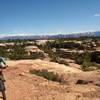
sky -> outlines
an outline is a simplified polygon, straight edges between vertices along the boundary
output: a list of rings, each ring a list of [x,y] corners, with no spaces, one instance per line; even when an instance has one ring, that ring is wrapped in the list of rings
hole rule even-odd
[[[0,0],[0,35],[7,34],[32,34],[37,35],[44,34],[65,34],[78,32],[93,31],[99,31],[100,29],[100,0]]]

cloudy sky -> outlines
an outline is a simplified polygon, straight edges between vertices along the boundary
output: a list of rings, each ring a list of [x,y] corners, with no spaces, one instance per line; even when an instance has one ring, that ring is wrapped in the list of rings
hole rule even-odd
[[[100,0],[0,0],[0,33],[1,35],[6,34],[33,34],[37,35],[42,34],[49,34],[70,33],[74,32],[93,31],[99,31],[100,29]]]

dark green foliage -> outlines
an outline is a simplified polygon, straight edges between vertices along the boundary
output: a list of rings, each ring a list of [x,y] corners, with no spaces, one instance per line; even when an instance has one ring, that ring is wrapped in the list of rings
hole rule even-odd
[[[50,53],[49,51],[49,55],[50,57],[52,62],[56,62],[60,64],[63,64],[68,66],[67,60],[66,62],[64,59],[61,59],[61,54],[59,50],[60,49],[56,49],[56,52],[51,51]]]
[[[85,61],[84,61],[81,66],[82,68],[82,70],[87,71],[92,70],[91,67],[91,62]]]
[[[51,42],[47,41],[46,44],[42,45],[38,45],[40,46],[36,45],[40,48],[39,49],[43,50],[44,52],[50,54],[48,53],[52,51]]]
[[[7,57],[8,57],[8,53],[6,52],[7,48],[4,46],[0,46],[0,56]]]
[[[59,59],[57,62],[57,63],[67,65],[65,66],[69,66],[68,62],[63,59]]]
[[[51,59],[51,61],[56,62],[57,62],[58,58],[58,56],[57,52],[53,52],[51,45],[50,47],[51,43],[49,41],[47,42],[45,43],[47,44],[39,46],[39,48],[49,55],[49,56]]]
[[[56,74],[53,72],[49,72],[49,71],[45,69],[39,70],[34,69],[29,71],[31,72],[29,73],[33,74],[43,77],[49,80],[57,82],[64,83],[64,80],[62,76],[59,76],[56,72]]]
[[[44,58],[44,54],[41,52],[32,52],[30,56],[28,56],[32,59],[43,59]]]
[[[32,52],[29,56],[25,50],[25,48],[20,46],[16,46],[12,49],[14,50],[12,51],[10,56],[8,57],[11,59],[19,60],[20,59],[43,59],[44,57],[43,53],[41,52]]]
[[[76,63],[78,64],[82,64],[83,62],[83,58],[78,56],[75,58]]]
[[[27,54],[27,52],[26,52],[24,47],[20,45],[15,44],[13,47],[13,48],[10,55],[9,54],[9,58],[17,60],[22,59],[24,59]]]
[[[7,43],[5,42],[10,43],[11,42],[12,43],[13,41],[14,45],[12,45],[0,46],[0,56],[12,59],[16,60],[23,59],[39,59],[37,58],[42,59],[43,59],[44,56],[42,52],[35,52],[30,54],[32,55],[28,55],[28,53],[25,49],[25,47],[30,45],[32,44],[28,43],[28,40],[5,40],[7,41],[2,41],[3,43]],[[34,45],[33,43],[32,45]]]
[[[91,57],[90,53],[86,51],[84,55],[84,56],[82,64],[82,69],[85,70],[91,66]]]
[[[91,65],[91,56],[89,52],[87,51],[86,51],[82,54],[78,54],[77,52],[74,56],[76,57],[74,58],[77,64],[80,64],[83,70],[87,70]]]
[[[82,70],[86,71],[90,71],[96,69],[100,69],[100,64],[99,64],[92,62],[91,61],[91,53],[90,53],[87,51],[86,51],[82,54],[77,54],[79,53],[74,54],[74,59],[76,62],[76,63],[81,65]]]
[[[81,54],[77,53],[74,53],[74,58],[77,64],[81,64],[85,61],[86,61],[90,62],[91,60],[91,54],[87,51],[83,51],[85,52]]]

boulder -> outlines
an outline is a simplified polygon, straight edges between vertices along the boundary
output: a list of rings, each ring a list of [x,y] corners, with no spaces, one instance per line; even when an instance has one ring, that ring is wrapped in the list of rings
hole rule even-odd
[[[90,83],[88,81],[79,79],[80,80],[77,80],[76,84],[80,84],[84,85]]]

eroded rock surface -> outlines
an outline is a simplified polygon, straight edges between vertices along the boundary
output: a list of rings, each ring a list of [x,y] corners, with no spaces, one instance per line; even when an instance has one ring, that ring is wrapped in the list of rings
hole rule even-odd
[[[9,66],[8,68],[4,70],[4,74],[6,79],[6,90],[7,100],[99,100],[100,98],[100,87],[95,85],[97,82],[100,83],[100,71],[98,71],[84,72],[77,68],[72,67],[59,64],[52,62],[45,61],[39,60],[20,60],[18,61],[7,61],[7,63]],[[47,70],[56,72],[60,75],[64,75],[63,76],[67,83],[61,84],[57,82],[53,82],[38,76],[30,74],[29,71],[31,69],[47,69]],[[80,79],[90,81],[92,81],[92,83],[84,84],[86,85],[74,84]]]

